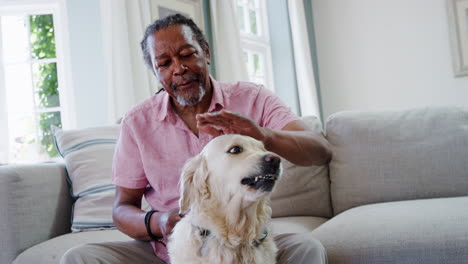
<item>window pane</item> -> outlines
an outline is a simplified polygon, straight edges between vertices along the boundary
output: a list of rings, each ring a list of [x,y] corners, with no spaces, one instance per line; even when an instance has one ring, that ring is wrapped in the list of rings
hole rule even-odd
[[[56,58],[55,44],[55,40],[53,20],[53,15],[32,15],[30,17],[31,49],[32,57],[36,59],[51,58]]]
[[[8,113],[32,113],[34,110],[32,99],[32,82],[30,74],[30,64],[16,64],[14,65],[5,66],[5,82],[8,111]]]
[[[265,77],[264,62],[263,63],[264,57],[265,56],[261,53],[246,49],[245,51],[244,49],[244,60],[246,64],[247,71],[249,78],[250,81],[258,83],[265,85],[267,84]]]
[[[257,35],[257,27],[256,12],[253,10],[249,10],[250,29],[251,33],[255,35]]]
[[[2,30],[2,35],[3,57],[5,63],[24,62],[29,59],[28,34],[26,26],[24,17],[20,16],[2,16],[1,19]]]
[[[57,127],[61,127],[61,117],[60,112],[49,112],[47,113],[39,113],[39,117],[40,139],[41,145],[50,157],[57,157],[58,155],[53,139],[51,126],[53,125]]]
[[[42,159],[41,156],[41,146],[36,140],[36,123],[34,111],[34,107],[32,97],[32,81],[30,64],[23,63],[5,66],[5,80],[7,103],[8,120],[10,155],[9,159],[13,162],[34,162],[43,159],[45,152],[42,152]]]
[[[58,91],[57,68],[56,63],[34,63],[33,66],[33,73],[34,83],[36,91],[36,104],[38,108],[56,107],[60,106]]]
[[[254,57],[254,71],[256,75],[260,72],[260,67],[259,56],[258,54],[254,54],[253,59]]]
[[[13,162],[22,161],[33,161],[37,160],[38,153],[37,149],[40,149],[40,145],[36,143],[35,124],[34,115],[31,113],[10,113],[8,117],[9,121],[10,145],[11,148],[10,153],[10,158]]]
[[[237,9],[238,20],[239,22],[240,31],[245,32],[245,22],[244,18],[245,20],[244,13],[244,8],[240,6],[238,6]]]

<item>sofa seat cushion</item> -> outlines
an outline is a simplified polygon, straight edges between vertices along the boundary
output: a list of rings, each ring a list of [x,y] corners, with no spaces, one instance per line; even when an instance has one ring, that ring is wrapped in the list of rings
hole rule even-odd
[[[62,255],[69,249],[76,246],[87,243],[95,243],[111,241],[125,241],[133,239],[117,230],[103,230],[101,231],[93,231],[73,233],[66,234],[46,241],[30,248],[18,255],[13,264],[24,264],[28,263],[43,264],[54,264],[58,263]]]
[[[328,220],[327,218],[306,216],[300,216],[296,217],[283,217],[273,218],[271,223],[271,227],[272,233],[276,235],[288,233],[304,233],[312,231],[324,223]]]
[[[397,263],[401,264],[408,263],[443,263],[447,264],[454,263],[465,263],[468,259],[468,197],[432,199],[384,203],[362,206],[348,210],[333,218],[312,232],[314,236],[322,242],[327,251],[330,263]]]
[[[99,231],[91,231],[66,234],[49,240],[34,246],[21,253],[12,264],[23,264],[27,263],[44,264],[57,264],[64,253],[69,249],[76,246],[87,243],[97,243],[111,241],[127,241],[133,239],[117,230],[103,230]],[[328,220],[326,218],[305,216],[306,217],[284,217],[274,218],[271,223],[272,233],[275,234],[292,233],[309,232],[316,228]]]

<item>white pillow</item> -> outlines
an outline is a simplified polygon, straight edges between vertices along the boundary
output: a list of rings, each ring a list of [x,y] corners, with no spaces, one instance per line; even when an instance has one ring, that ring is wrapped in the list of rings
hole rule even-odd
[[[70,192],[75,201],[72,214],[72,223],[71,230],[74,232],[94,230],[111,229],[115,228],[112,218],[112,209],[115,193],[115,185],[112,184],[112,162],[115,146],[119,135],[120,129],[119,125],[72,130],[63,130],[54,126],[53,132],[57,149],[60,154],[64,159],[68,173],[68,180],[71,186]],[[144,201],[144,209],[148,209],[148,204]]]

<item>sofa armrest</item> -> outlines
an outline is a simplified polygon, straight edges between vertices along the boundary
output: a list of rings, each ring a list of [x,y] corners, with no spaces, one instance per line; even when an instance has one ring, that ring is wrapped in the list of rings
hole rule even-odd
[[[64,164],[58,163],[42,163],[31,165],[8,165],[0,166],[0,263],[11,263],[19,253],[32,246],[57,236],[70,232],[70,219],[73,201],[69,193],[69,186],[66,178],[67,172]]]

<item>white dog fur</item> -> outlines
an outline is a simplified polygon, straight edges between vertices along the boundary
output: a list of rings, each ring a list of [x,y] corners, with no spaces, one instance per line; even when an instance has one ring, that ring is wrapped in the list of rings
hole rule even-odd
[[[270,231],[265,238],[265,231],[271,218],[271,209],[269,205],[269,195],[274,185],[275,181],[282,174],[278,156],[266,150],[261,142],[249,137],[237,135],[225,135],[216,138],[209,143],[200,154],[188,161],[184,166],[180,180],[181,196],[179,202],[181,212],[189,212],[175,227],[169,240],[168,247],[171,264],[203,263],[248,264],[276,263],[276,255],[277,249]],[[273,158],[277,166],[269,166]],[[209,230],[209,235],[205,234],[203,230]]]

